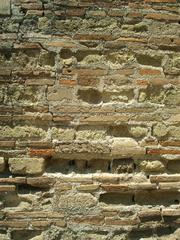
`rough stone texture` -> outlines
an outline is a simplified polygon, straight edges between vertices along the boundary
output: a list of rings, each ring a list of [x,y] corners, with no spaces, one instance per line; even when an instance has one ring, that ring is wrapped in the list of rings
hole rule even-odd
[[[38,174],[42,174],[44,170],[45,164],[45,160],[42,158],[9,158],[8,165],[9,163],[9,168],[12,174],[29,175],[34,174],[34,175]]]
[[[10,0],[1,0],[0,3],[0,15],[10,15],[10,6],[11,8],[10,4]]]
[[[180,33],[180,0],[0,0],[0,240],[148,240],[180,239],[179,233],[180,215]]]

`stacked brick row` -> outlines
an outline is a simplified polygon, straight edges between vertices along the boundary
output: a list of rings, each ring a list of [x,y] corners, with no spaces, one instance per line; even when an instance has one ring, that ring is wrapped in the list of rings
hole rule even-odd
[[[85,240],[95,239],[99,240],[180,239],[180,233],[180,63],[180,2],[176,0],[60,0],[0,0],[0,149],[0,240],[72,240],[76,239]]]

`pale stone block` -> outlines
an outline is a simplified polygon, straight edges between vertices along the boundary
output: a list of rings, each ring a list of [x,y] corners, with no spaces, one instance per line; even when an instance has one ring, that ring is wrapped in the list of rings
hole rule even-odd
[[[9,162],[9,166],[10,170],[13,174],[20,174],[27,175],[25,174],[34,175],[43,173],[45,165],[45,160],[42,158],[10,158],[8,162]]]
[[[10,15],[10,0],[0,0],[0,15]]]
[[[5,168],[5,162],[3,157],[0,157],[0,172],[3,172]]]
[[[130,156],[145,154],[145,149],[139,146],[137,142],[134,139],[130,138],[115,138],[113,141],[111,148],[112,148],[111,152],[112,156],[116,156],[120,157],[123,156],[127,156],[132,157]]]

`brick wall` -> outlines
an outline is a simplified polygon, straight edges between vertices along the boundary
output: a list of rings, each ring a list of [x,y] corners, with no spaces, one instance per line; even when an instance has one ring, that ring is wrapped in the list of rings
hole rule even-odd
[[[150,240],[180,239],[180,76],[180,0],[6,0],[0,0],[0,240],[128,240]]]

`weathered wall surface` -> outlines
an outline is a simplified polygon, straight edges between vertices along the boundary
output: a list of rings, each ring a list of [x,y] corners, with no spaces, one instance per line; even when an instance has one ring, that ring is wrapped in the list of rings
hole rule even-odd
[[[93,240],[180,239],[180,204],[180,54],[180,0],[17,0],[0,0],[0,207],[0,240]]]

